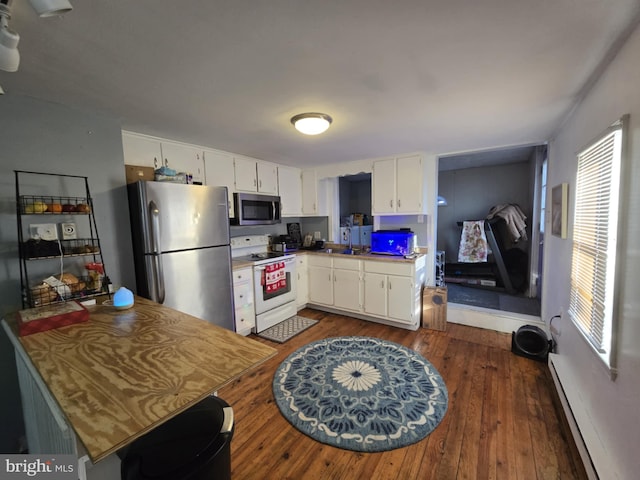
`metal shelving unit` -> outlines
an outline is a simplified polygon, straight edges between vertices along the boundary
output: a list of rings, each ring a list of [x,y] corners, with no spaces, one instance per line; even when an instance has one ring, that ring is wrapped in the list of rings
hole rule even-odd
[[[107,278],[87,177],[81,176],[15,170],[16,209],[23,308],[32,308],[70,300],[80,300],[107,293],[108,289],[104,282]],[[61,195],[52,195],[53,191]]]

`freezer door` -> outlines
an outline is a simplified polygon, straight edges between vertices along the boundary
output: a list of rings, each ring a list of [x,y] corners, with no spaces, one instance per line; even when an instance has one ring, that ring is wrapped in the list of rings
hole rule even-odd
[[[205,320],[209,322],[234,331],[234,313],[231,262],[231,251],[229,245],[202,249],[167,253],[159,255],[146,255],[146,292],[138,292],[142,295],[164,305]]]
[[[164,252],[229,244],[229,226],[227,188],[154,182],[139,182],[141,191],[140,202],[141,214],[143,221],[145,253]]]

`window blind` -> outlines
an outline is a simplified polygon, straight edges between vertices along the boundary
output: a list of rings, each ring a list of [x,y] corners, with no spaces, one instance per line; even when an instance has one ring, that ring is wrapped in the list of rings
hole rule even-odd
[[[588,341],[610,368],[611,366],[612,338],[617,235],[622,136],[622,124],[613,127],[599,140],[578,154],[578,163],[575,198],[569,313],[573,321]]]

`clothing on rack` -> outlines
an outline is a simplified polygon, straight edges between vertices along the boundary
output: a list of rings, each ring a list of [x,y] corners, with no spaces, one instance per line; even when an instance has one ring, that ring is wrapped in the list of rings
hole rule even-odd
[[[462,231],[458,255],[458,262],[471,263],[487,262],[488,250],[487,240],[484,228],[484,220],[476,221],[464,221]]]
[[[520,208],[517,204],[500,204],[491,208],[487,217],[487,219],[491,219],[495,217],[500,217],[504,219],[507,226],[510,237],[513,243],[527,240],[526,227],[526,217]]]

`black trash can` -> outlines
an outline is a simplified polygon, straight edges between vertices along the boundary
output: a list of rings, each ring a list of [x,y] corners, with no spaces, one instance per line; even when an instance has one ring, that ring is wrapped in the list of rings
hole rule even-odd
[[[230,445],[234,431],[233,410],[225,401],[211,395],[184,412],[156,428],[118,452],[121,459],[121,480],[229,480],[231,475],[230,454]]]

